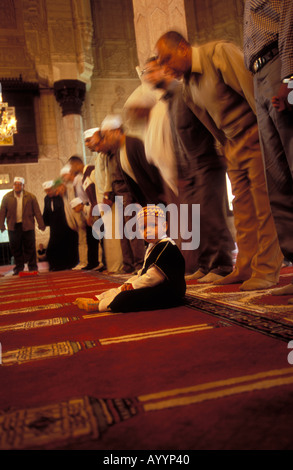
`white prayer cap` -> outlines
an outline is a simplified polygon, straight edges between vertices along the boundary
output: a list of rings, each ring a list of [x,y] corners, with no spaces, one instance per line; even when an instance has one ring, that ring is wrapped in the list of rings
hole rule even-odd
[[[82,198],[77,197],[75,198],[74,199],[70,201],[70,205],[72,209],[80,204],[81,204],[84,202],[80,199]]]
[[[93,136],[94,133],[100,130],[100,128],[96,127],[98,128],[94,128],[88,129],[85,131],[84,132],[84,140]]]
[[[24,178],[20,177],[15,177],[14,180],[14,182],[19,182],[23,184],[25,183],[25,182]]]
[[[158,90],[154,90],[145,84],[141,85],[129,96],[124,105],[124,109],[126,110],[130,108],[142,108],[151,109],[158,101],[159,94]]]
[[[123,124],[122,119],[120,115],[116,115],[110,114],[106,116],[101,125],[101,130],[112,130],[119,129],[122,125]]]
[[[54,181],[52,180],[51,180],[44,182],[42,185],[42,186],[44,190],[52,188],[54,184]]]
[[[71,171],[71,167],[70,165],[66,165],[61,169],[60,174],[60,176],[62,176],[66,174],[69,174]]]

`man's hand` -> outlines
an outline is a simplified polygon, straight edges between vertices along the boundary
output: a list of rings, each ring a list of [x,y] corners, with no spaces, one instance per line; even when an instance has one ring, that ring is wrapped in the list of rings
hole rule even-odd
[[[93,226],[94,221],[94,217],[91,215],[90,214],[86,220],[88,226]]]
[[[110,207],[112,206],[114,201],[113,198],[113,193],[111,192],[105,192],[104,195],[103,200],[103,204],[106,204],[110,206]]]
[[[130,283],[126,283],[121,286],[121,291],[133,290],[134,289],[132,284]]]
[[[289,94],[291,89],[289,88],[288,84],[284,83],[282,83],[279,90],[278,94],[272,98],[272,103],[275,108],[280,112],[286,110],[293,110],[293,106],[289,104],[288,97]]]

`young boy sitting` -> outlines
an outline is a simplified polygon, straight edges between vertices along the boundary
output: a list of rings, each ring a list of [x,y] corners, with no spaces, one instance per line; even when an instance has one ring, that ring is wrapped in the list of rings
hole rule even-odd
[[[145,254],[143,266],[137,275],[133,276],[118,288],[114,288],[95,296],[97,300],[86,298],[77,298],[74,303],[78,305],[78,307],[87,311],[98,311],[127,312],[168,308],[174,307],[181,304],[186,290],[186,286],[184,277],[185,271],[185,261],[179,249],[173,240],[167,237],[166,233],[167,225],[165,214],[163,210],[159,207],[154,205],[149,205],[140,210],[137,216],[137,222],[145,240],[149,244]]]

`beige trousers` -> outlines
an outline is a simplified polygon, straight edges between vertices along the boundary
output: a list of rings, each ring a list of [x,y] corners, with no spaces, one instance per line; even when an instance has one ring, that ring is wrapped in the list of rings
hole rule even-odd
[[[252,277],[269,280],[277,284],[283,259],[278,240],[277,234],[270,207],[265,178],[263,162],[260,148],[257,124],[248,129],[239,138],[227,142],[225,149],[228,171],[234,197],[233,204],[236,235],[236,241],[238,248],[238,254],[234,273],[244,281]]]

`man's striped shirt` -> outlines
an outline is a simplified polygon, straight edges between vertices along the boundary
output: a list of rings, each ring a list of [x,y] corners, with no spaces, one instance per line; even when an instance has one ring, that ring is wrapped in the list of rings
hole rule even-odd
[[[275,44],[277,44],[281,61],[280,80],[293,75],[293,0],[246,0],[244,12],[244,41],[243,48],[246,67],[253,72],[253,64],[257,58],[265,54]]]

